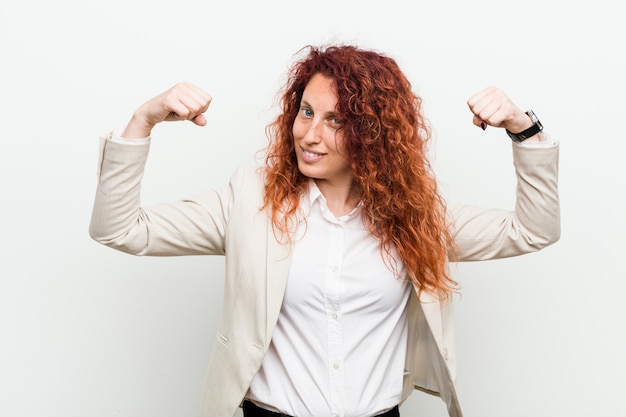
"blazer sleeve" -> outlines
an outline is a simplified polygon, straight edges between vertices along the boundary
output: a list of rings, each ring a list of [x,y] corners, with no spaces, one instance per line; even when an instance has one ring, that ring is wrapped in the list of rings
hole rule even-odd
[[[559,145],[557,141],[553,145],[542,147],[527,147],[513,143],[513,160],[517,179],[515,209],[509,210],[492,208],[488,209],[470,205],[449,205],[448,210],[451,222],[451,229],[456,247],[450,250],[450,259],[457,261],[470,261],[494,259],[515,256],[539,250],[557,241],[560,237],[560,210],[558,190],[558,167]]]
[[[89,230],[90,235],[94,240],[112,248],[135,255],[172,256],[181,255],[197,255],[201,254],[218,255],[224,254],[226,229],[233,196],[232,185],[219,190],[208,192],[188,199],[146,207],[140,205],[141,182],[150,144],[134,145],[122,144],[110,140],[111,134],[100,138],[100,150],[97,186]]]

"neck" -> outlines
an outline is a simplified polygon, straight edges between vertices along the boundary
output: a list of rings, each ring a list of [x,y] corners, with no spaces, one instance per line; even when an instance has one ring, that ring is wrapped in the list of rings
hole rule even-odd
[[[315,181],[325,199],[328,207],[333,214],[338,217],[346,214],[352,211],[358,203],[359,198],[354,191],[351,184],[337,185],[333,185],[327,182],[319,181]]]

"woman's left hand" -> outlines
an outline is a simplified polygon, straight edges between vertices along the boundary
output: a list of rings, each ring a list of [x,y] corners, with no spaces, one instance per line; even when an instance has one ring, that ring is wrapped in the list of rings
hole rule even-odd
[[[473,123],[485,130],[487,125],[506,129],[514,133],[520,132],[530,127],[533,123],[531,119],[518,107],[509,98],[502,90],[496,87],[490,86],[475,94],[468,99],[467,103],[473,114]]]

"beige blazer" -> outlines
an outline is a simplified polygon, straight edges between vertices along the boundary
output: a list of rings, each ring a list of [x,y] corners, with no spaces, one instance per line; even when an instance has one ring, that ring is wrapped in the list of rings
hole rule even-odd
[[[129,146],[109,141],[109,135],[101,139],[98,181],[90,228],[91,237],[104,245],[136,255],[226,255],[225,285],[223,309],[210,360],[202,417],[225,417],[234,415],[259,368],[270,343],[280,310],[289,270],[291,246],[277,242],[267,215],[258,209],[262,200],[262,177],[252,169],[239,169],[226,187],[181,201],[140,208],[140,184],[150,145]],[[517,198],[514,210],[486,209],[465,205],[449,206],[459,261],[482,260],[514,256],[538,250],[558,240],[560,233],[559,201],[557,189],[558,145],[538,148],[513,144],[514,165],[517,175]],[[419,301],[415,291],[409,301],[409,330],[403,402],[415,388],[440,396],[452,417],[462,416],[455,388],[455,366],[453,306],[423,294]]]

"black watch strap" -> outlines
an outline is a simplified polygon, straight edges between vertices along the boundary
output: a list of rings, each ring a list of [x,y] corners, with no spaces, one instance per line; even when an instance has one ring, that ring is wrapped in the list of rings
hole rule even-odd
[[[530,117],[534,124],[528,128],[521,132],[517,133],[512,133],[507,129],[506,131],[509,137],[514,141],[520,143],[540,132],[543,130],[543,126],[537,117],[531,109],[525,113]]]

